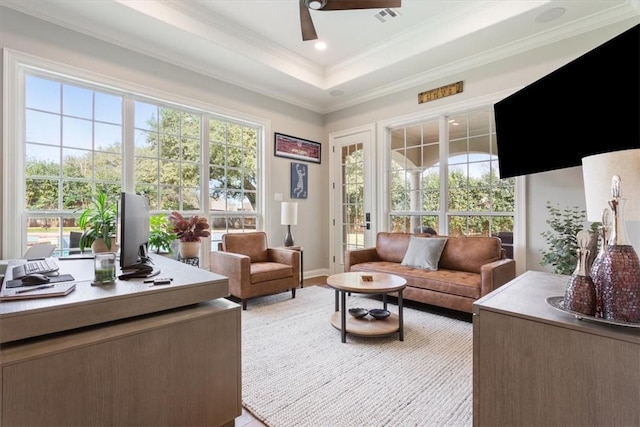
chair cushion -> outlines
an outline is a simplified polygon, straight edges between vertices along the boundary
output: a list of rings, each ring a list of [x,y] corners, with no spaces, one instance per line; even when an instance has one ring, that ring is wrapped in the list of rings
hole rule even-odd
[[[289,265],[273,262],[259,262],[257,263],[252,263],[250,267],[250,283],[255,284],[279,279],[293,277],[293,268]]]
[[[226,234],[222,236],[223,251],[242,254],[250,257],[252,263],[268,261],[267,247],[267,237],[265,232],[253,232],[249,233],[236,233]]]

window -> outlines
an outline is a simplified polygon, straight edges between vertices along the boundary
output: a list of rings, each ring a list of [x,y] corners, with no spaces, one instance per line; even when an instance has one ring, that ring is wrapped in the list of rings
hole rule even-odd
[[[257,203],[258,199],[258,159],[259,135],[256,128],[219,120],[209,120],[209,140],[210,148],[209,171],[209,193],[212,235],[212,250],[217,250],[222,238],[222,234],[236,232],[256,231],[258,219]]]
[[[416,124],[391,130],[390,182],[389,197],[391,205],[389,220],[391,231],[408,232],[428,232],[432,229],[440,234],[455,235],[481,235],[512,236],[514,223],[515,189],[515,179],[499,179],[498,161],[495,140],[495,126],[491,108],[482,108],[470,112],[441,117]],[[503,246],[512,255],[512,239],[503,239]]]
[[[86,207],[96,191],[103,190],[116,195],[120,190],[122,167],[122,116],[123,100],[121,96],[65,82],[59,79],[47,78],[29,74],[25,77],[24,130],[25,185],[24,204],[27,209],[26,220],[27,244],[44,243],[56,244],[59,252],[69,250],[71,232],[78,230],[74,213]]]
[[[9,252],[24,253],[29,245],[46,242],[57,244],[56,255],[67,255],[76,243],[79,230],[77,219],[97,191],[104,190],[115,198],[122,191],[135,191],[148,195],[152,212],[189,211],[207,214],[214,229],[212,246],[217,248],[216,237],[220,232],[256,230],[261,215],[260,176],[265,124],[253,118],[217,114],[211,107],[168,95],[163,100],[156,92],[147,97],[134,87],[122,88],[100,76],[68,70],[62,65],[53,63],[51,72],[35,60],[11,53],[5,65],[16,89],[10,91],[11,122],[24,124],[11,127],[5,151],[20,160],[9,167],[15,171],[16,185],[5,197],[5,201],[16,206],[15,214],[9,215],[6,229],[10,242]]]

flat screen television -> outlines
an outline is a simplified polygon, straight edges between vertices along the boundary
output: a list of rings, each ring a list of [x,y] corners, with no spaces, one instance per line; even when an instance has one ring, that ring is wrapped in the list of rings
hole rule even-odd
[[[159,269],[155,268],[149,256],[148,247],[150,228],[150,214],[148,201],[146,196],[132,193],[122,192],[119,205],[120,237],[120,258],[119,262],[122,273],[118,278],[123,279],[149,277],[155,276],[160,273]]]
[[[533,83],[494,104],[497,152],[499,161],[500,178],[505,178],[577,166],[581,165],[582,158],[591,155],[640,147],[640,23]]]

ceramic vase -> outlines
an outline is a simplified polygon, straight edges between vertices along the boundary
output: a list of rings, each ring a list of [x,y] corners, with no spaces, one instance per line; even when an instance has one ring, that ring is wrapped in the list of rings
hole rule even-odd
[[[200,242],[180,242],[179,250],[181,258],[194,258],[199,256]]]
[[[119,247],[116,243],[116,238],[111,236],[111,248],[107,248],[106,244],[103,238],[99,238],[95,239],[91,246],[92,252],[94,253],[113,252],[117,252]]]

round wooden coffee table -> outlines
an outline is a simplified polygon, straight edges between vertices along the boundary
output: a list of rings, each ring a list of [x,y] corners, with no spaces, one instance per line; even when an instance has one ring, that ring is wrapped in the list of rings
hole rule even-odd
[[[332,325],[341,331],[342,342],[346,343],[346,333],[365,336],[375,336],[386,335],[398,332],[400,341],[404,340],[403,329],[403,304],[402,293],[407,284],[405,279],[395,275],[384,273],[347,272],[332,275],[327,278],[327,285],[335,290],[335,310],[331,318]],[[383,294],[383,308],[387,310],[387,293],[397,292],[398,306],[398,314],[393,313],[385,319],[377,320],[367,317],[360,319],[347,315],[346,298],[346,293]],[[372,281],[365,281],[362,276],[370,276]]]

